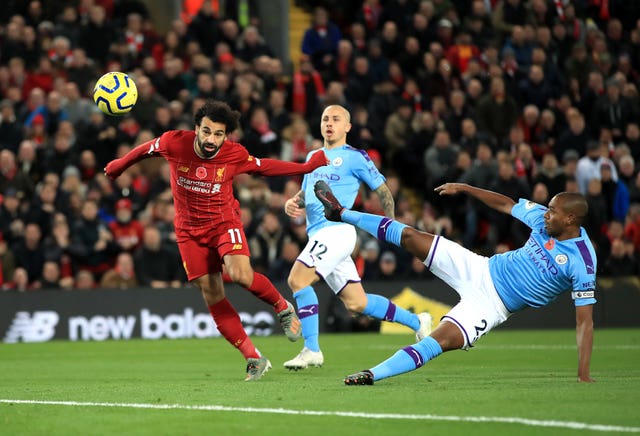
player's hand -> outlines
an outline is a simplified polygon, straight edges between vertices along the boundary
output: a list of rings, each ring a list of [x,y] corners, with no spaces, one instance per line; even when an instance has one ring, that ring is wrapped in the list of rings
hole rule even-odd
[[[446,183],[440,186],[439,186],[434,189],[435,192],[439,193],[439,195],[454,195],[459,193],[464,192],[464,187],[467,185],[460,183]]]
[[[302,204],[301,199],[298,195],[286,200],[284,208],[286,215],[293,218],[298,218],[302,216],[305,210],[300,206]]]
[[[305,163],[308,169],[307,172],[311,172],[317,168],[323,166],[328,165],[330,162],[324,153],[324,151],[320,150],[312,155],[308,162]]]
[[[122,174],[126,168],[122,163],[122,159],[114,159],[108,163],[104,169],[105,175],[112,180],[114,180]]]

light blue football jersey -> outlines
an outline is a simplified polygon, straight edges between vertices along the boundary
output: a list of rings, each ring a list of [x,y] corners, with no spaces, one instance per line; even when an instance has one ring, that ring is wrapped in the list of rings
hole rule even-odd
[[[591,305],[596,302],[595,296],[597,261],[594,249],[584,228],[580,227],[580,236],[572,239],[560,241],[550,237],[545,230],[543,216],[548,208],[527,200],[521,199],[512,209],[512,215],[532,229],[529,239],[521,248],[505,253],[492,256],[489,261],[490,273],[497,291],[509,311],[514,312],[527,307],[542,307],[554,300],[562,292],[571,291],[575,306]]]
[[[331,188],[333,193],[343,206],[351,209],[357,196],[362,181],[373,191],[386,181],[385,177],[380,173],[365,151],[357,149],[345,144],[343,146],[331,149],[323,148],[324,153],[330,161],[329,165],[320,167],[304,176],[302,186],[305,195],[307,230],[308,235],[311,236],[321,228],[342,223],[328,221],[324,215],[324,208],[314,193],[314,184],[319,180],[325,181]],[[316,150],[308,154],[307,161]]]

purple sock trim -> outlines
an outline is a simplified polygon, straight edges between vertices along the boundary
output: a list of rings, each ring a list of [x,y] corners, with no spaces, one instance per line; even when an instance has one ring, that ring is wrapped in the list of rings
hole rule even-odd
[[[388,225],[392,222],[392,218],[384,217],[378,226],[377,239],[386,242],[386,233]]]
[[[384,317],[384,321],[388,321],[390,322],[394,321],[395,314],[397,309],[396,305],[389,301],[389,304],[386,312]]]
[[[435,244],[432,251],[430,261],[429,259],[429,263],[427,266],[428,269],[430,269],[434,258],[436,253],[437,248],[440,237],[441,236],[437,236],[435,242]]]
[[[319,309],[319,305],[317,304],[312,304],[314,305],[310,305],[302,307],[297,310],[298,317],[299,319],[303,319],[310,316],[317,315],[318,315]]]
[[[410,356],[414,362],[415,366],[416,364],[416,369],[419,368],[424,365],[424,362],[421,355],[420,354],[417,350],[410,346],[408,346],[402,349],[402,350]]]

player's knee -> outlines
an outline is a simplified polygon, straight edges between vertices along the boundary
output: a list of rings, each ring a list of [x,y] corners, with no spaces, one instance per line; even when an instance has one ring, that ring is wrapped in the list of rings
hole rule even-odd
[[[251,286],[253,279],[253,270],[249,268],[250,269],[240,268],[236,268],[234,269],[228,269],[227,272],[230,278],[233,282],[242,286],[247,287]]]
[[[210,286],[206,284],[200,284],[198,285],[205,300],[208,305],[213,305],[224,299],[225,295],[223,289],[215,289]]]
[[[304,288],[310,284],[305,282],[307,281],[306,280],[298,274],[292,272],[292,273],[289,274],[287,281],[289,287],[292,291],[293,292],[299,291],[299,290]]]
[[[364,295],[362,296],[358,295],[354,297],[352,296],[348,298],[341,292],[340,297],[347,310],[354,314],[359,314],[363,313],[366,307],[367,303],[367,299]]]
[[[421,232],[411,227],[405,227],[402,232],[401,243],[402,247],[404,248],[415,256],[424,259],[428,254],[434,236],[424,232]]]

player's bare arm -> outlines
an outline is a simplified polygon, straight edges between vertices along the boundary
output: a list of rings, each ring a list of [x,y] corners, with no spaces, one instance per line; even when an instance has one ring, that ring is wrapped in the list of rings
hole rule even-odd
[[[290,198],[285,202],[285,212],[289,217],[296,218],[300,217],[303,213],[303,209],[305,208],[305,194],[303,190],[300,191]]]
[[[511,214],[511,211],[516,202],[507,196],[491,191],[475,187],[462,183],[446,183],[434,189],[440,195],[455,195],[461,193],[465,193],[481,201],[488,206],[506,214]]]
[[[596,382],[590,376],[590,364],[593,342],[593,305],[576,306],[576,337],[578,353],[578,382]]]
[[[379,198],[386,217],[395,218],[395,202],[392,194],[388,186],[384,183],[379,187],[375,191]]]

